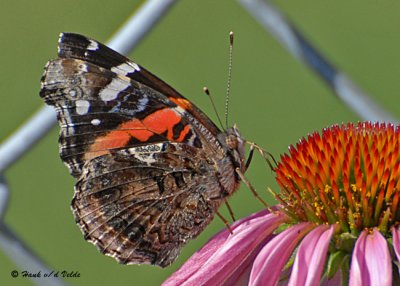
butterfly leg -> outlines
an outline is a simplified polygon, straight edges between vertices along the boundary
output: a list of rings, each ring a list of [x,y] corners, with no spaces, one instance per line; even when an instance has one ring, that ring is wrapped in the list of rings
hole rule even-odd
[[[230,216],[233,221],[233,222],[237,220],[235,219],[233,211],[226,198],[225,197],[224,202],[229,212]]]
[[[227,228],[231,235],[232,233],[233,235],[233,231],[230,226],[228,221],[217,211],[216,212],[217,216],[220,218]]]
[[[246,172],[248,168],[249,167],[253,157],[254,151],[254,145],[250,145],[250,150],[249,155],[246,161],[245,166],[245,170],[244,168],[245,172]]]
[[[241,179],[253,194],[266,208],[269,208],[268,204],[262,199],[256,191],[254,187],[252,186],[250,182],[244,175],[239,168],[236,168],[236,171],[239,176]]]
[[[277,165],[276,161],[272,154],[263,149],[262,147],[253,142],[247,141],[245,142],[250,145],[250,153],[245,166],[246,166],[246,170],[245,168],[246,171],[248,167],[252,158],[252,154],[254,151],[254,149],[256,149],[266,161],[270,168],[273,170],[275,169],[273,165]],[[272,163],[271,161],[272,159]]]

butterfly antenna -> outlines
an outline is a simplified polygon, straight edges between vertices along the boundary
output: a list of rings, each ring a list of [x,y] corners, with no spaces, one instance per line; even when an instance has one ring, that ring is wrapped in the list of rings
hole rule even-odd
[[[234,41],[234,33],[231,31],[229,34],[230,45],[229,50],[229,62],[228,71],[227,88],[225,104],[225,123],[227,129],[228,127],[228,118],[229,100],[231,84],[232,64],[233,43]]]
[[[226,131],[223,125],[217,110],[215,104],[213,100],[213,98],[208,88],[206,87],[204,87],[203,90],[206,95],[207,95],[210,100],[215,113],[219,122],[219,123],[221,126],[224,132],[225,131]]]

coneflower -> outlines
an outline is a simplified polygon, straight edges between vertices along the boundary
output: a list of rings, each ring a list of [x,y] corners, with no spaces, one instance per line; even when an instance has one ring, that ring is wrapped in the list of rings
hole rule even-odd
[[[399,199],[400,187],[400,126],[365,122],[357,124],[337,125],[324,129],[321,134],[316,132],[301,140],[294,146],[290,146],[288,154],[284,154],[274,170],[281,192],[275,196],[279,203],[269,210],[265,210],[238,221],[231,226],[232,234],[227,230],[221,231],[187,261],[180,269],[164,282],[164,285],[369,285],[399,285],[400,231],[398,226],[400,219]]]

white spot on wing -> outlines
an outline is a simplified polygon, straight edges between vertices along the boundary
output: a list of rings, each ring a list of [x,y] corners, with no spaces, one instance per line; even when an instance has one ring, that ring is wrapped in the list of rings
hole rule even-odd
[[[146,106],[148,105],[149,99],[145,96],[138,100],[138,102],[136,112],[140,112],[144,110],[145,110]]]
[[[106,102],[109,101],[116,99],[119,93],[124,90],[131,85],[130,84],[130,83],[117,77],[116,77],[104,88],[101,90],[99,94],[101,99]]]
[[[84,63],[80,63],[82,64],[78,64],[80,65],[78,66],[80,70],[84,72],[88,72],[88,65]]]
[[[91,119],[91,124],[96,126],[100,124],[102,122],[98,119],[93,119],[92,121]]]
[[[89,40],[90,42],[89,47],[88,45],[87,50],[95,51],[99,49],[98,43],[97,42],[93,40]]]
[[[118,74],[127,75],[128,73],[132,73],[136,71],[140,71],[140,67],[136,64],[132,62],[128,62],[124,63],[119,65],[120,66],[112,67],[111,70],[112,71]]]
[[[186,113],[186,112],[182,107],[178,106],[173,109],[178,113],[181,114],[181,115]]]
[[[195,140],[197,136],[194,132],[191,137],[188,139],[188,143],[187,144],[191,146],[194,146],[194,140]]]
[[[84,115],[88,113],[90,107],[90,103],[86,100],[77,100],[75,104],[76,108],[76,113],[80,115]]]
[[[74,124],[71,119],[71,116],[69,110],[67,106],[60,106],[62,113],[63,123],[65,123],[61,126],[63,131],[64,129],[67,136],[69,135],[73,135],[75,130],[74,129]]]
[[[135,153],[137,154],[133,154],[135,158],[142,162],[148,164],[146,165],[151,165],[151,164],[156,162],[156,159],[154,159],[154,154],[150,153]]]
[[[155,154],[163,151],[165,147],[165,143],[158,143],[156,144],[143,146],[133,147],[123,151],[127,153],[132,155],[138,160],[149,165],[150,165],[156,162],[158,160],[155,158]]]
[[[68,91],[68,95],[71,97],[76,97],[77,95],[77,91],[74,89],[72,89]]]
[[[60,44],[63,40],[64,33],[60,33],[59,36],[58,42],[58,46],[57,49],[59,55],[60,52]]]

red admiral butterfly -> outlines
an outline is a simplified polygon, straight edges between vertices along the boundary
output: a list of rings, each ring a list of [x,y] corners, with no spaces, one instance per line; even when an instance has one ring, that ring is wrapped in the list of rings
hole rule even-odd
[[[222,132],[205,114],[171,87],[142,67],[97,41],[76,34],[64,33],[60,35],[58,58],[47,63],[43,77],[40,95],[47,104],[55,107],[61,129],[59,141],[61,158],[68,167],[71,174],[77,179],[72,205],[73,214],[86,239],[94,244],[102,252],[125,264],[151,264],[165,267],[172,263],[188,240],[196,237],[209,224],[221,203],[237,189],[247,165],[244,161],[244,142],[235,126]]]

